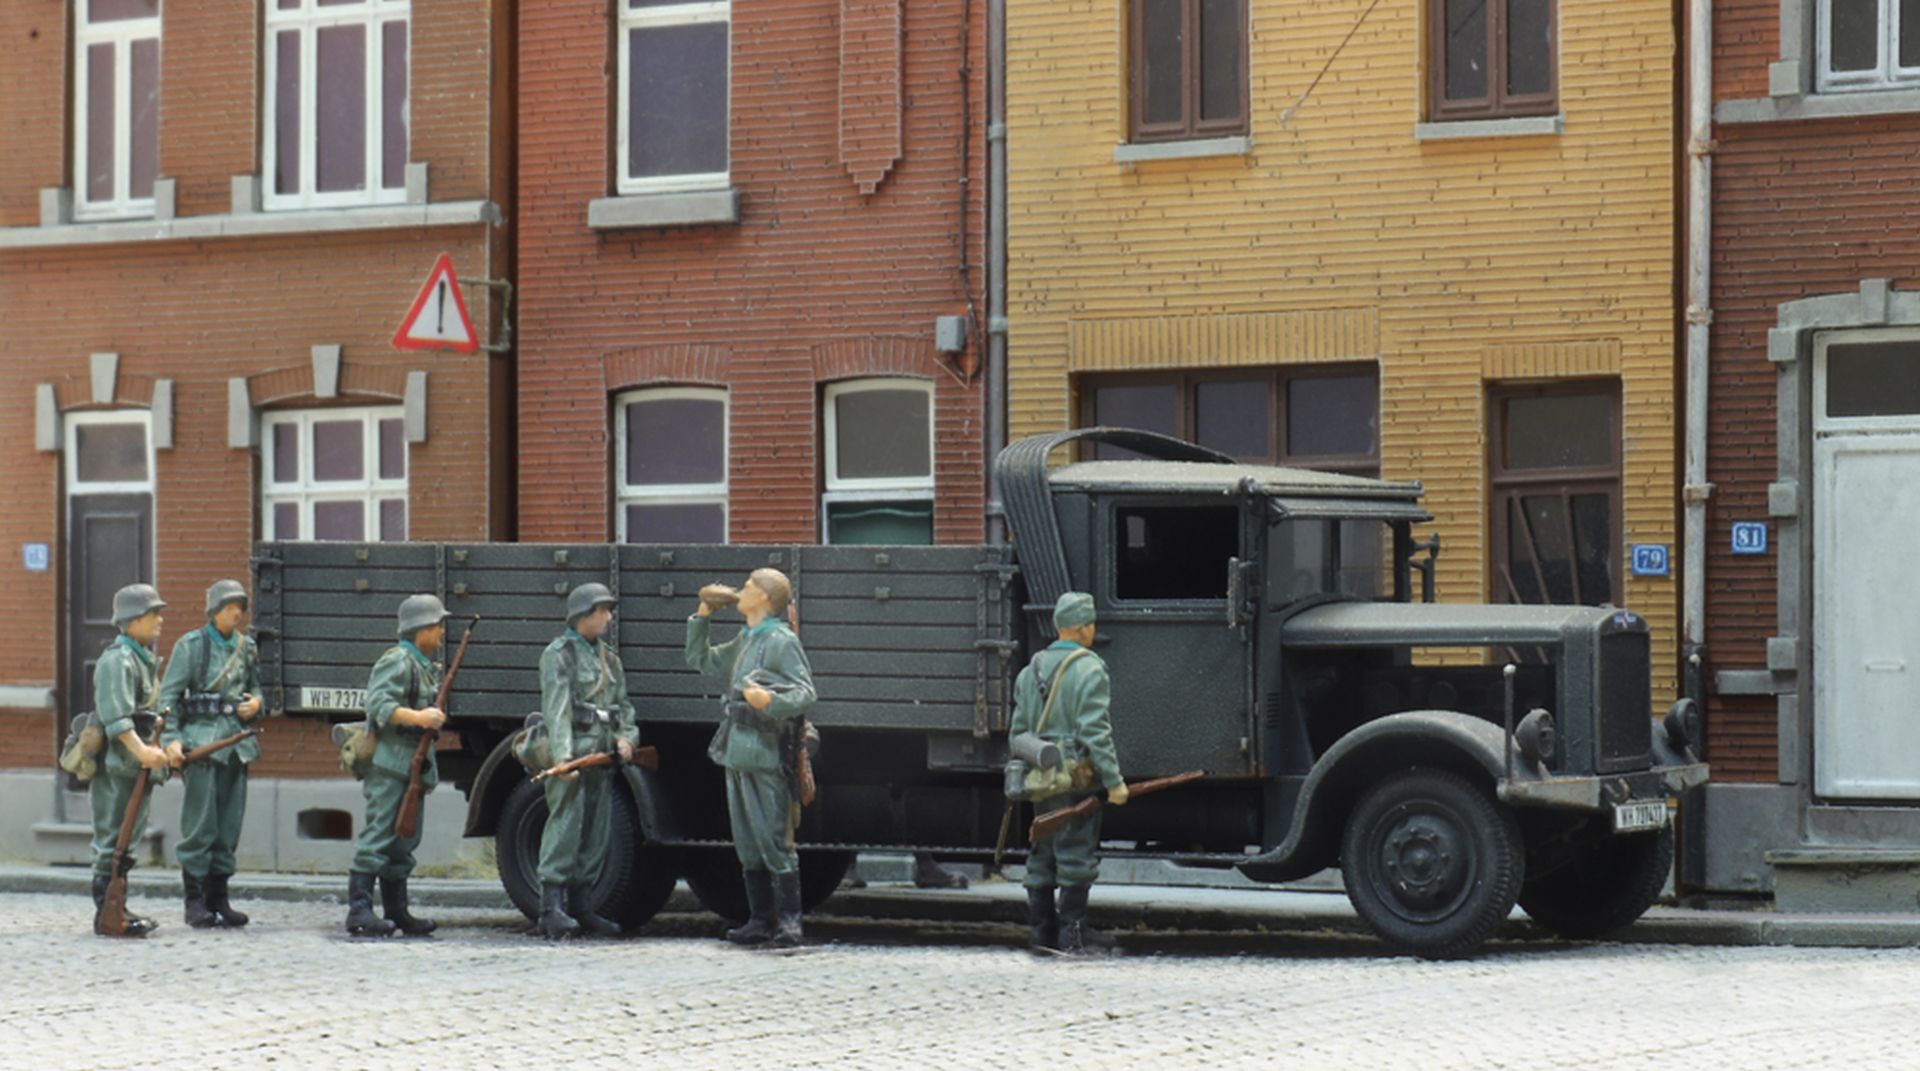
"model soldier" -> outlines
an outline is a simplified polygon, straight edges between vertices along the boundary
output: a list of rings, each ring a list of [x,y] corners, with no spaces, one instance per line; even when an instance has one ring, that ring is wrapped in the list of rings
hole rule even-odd
[[[568,629],[548,645],[540,659],[542,710],[552,761],[557,764],[596,753],[617,752],[621,762],[631,762],[638,739],[635,711],[627,695],[623,669],[618,655],[604,641],[617,601],[607,585],[586,582],[571,591],[566,606]],[[618,936],[621,927],[591,910],[589,895],[603,868],[609,844],[614,767],[602,766],[549,778],[543,784],[550,814],[542,836],[539,869],[542,891],[539,931],[548,938],[573,937],[582,931],[601,936]]]
[[[247,593],[238,580],[222,579],[206,591],[207,626],[184,635],[174,646],[160,690],[159,709],[167,716],[162,741],[173,766],[182,765],[186,751],[238,733],[261,713],[257,652],[253,640],[243,629],[249,606]],[[235,854],[245,810],[249,766],[259,755],[258,743],[250,737],[183,770],[185,794],[182,812],[182,835],[176,852],[182,869],[185,922],[193,928],[245,926],[250,918],[229,904],[229,881],[236,869]]]
[[[154,586],[138,582],[119,589],[112,598],[113,622],[121,634],[101,653],[93,675],[96,714],[107,740],[105,758],[89,786],[93,825],[92,851],[93,863],[92,895],[96,908],[95,931],[100,932],[99,913],[113,877],[118,836],[140,769],[145,766],[156,778],[163,777],[172,764],[166,752],[141,737],[135,721],[151,724],[158,691],[158,659],[153,650],[162,633],[164,603]],[[143,937],[157,927],[154,920],[128,913],[125,935]],[[134,824],[130,845],[139,843],[145,832],[150,795],[142,802]]]
[[[440,730],[447,718],[434,704],[441,674],[430,656],[443,645],[447,612],[438,597],[419,593],[403,600],[397,613],[398,644],[385,652],[371,670],[365,702],[366,730],[376,739],[372,759],[362,785],[366,802],[365,815],[350,874],[347,931],[354,936],[385,936],[397,929],[406,936],[426,936],[434,931],[436,923],[409,914],[407,886],[420,836],[400,837],[395,825],[409,784],[411,765],[423,732]],[[427,749],[421,773],[422,785],[429,792],[438,781],[437,760],[432,748]],[[378,877],[385,919],[372,913],[372,891]]]
[[[1017,678],[1010,734],[1033,733],[1060,746],[1072,768],[1072,786],[1056,795],[1034,800],[1036,811],[1066,807],[1105,790],[1108,804],[1123,805],[1129,797],[1111,737],[1109,673],[1103,661],[1090,650],[1096,632],[1094,604],[1090,594],[1069,591],[1059,596],[1052,615],[1058,639],[1037,654]],[[1088,929],[1086,919],[1090,886],[1097,877],[1100,812],[1072,820],[1053,836],[1031,846],[1024,879],[1028,900],[1032,947],[1076,954],[1111,946],[1111,940]]]
[[[811,707],[816,697],[807,658],[797,637],[783,620],[791,598],[790,580],[777,569],[754,570],[737,594],[737,605],[748,626],[732,639],[716,647],[709,643],[709,619],[715,604],[705,598],[688,622],[686,660],[691,667],[709,674],[725,674],[729,683],[724,714],[708,755],[724,768],[732,838],[743,869],[751,917],[744,925],[727,931],[726,938],[736,944],[798,945],[802,938],[800,885],[794,835],[799,813],[782,760],[781,736]]]

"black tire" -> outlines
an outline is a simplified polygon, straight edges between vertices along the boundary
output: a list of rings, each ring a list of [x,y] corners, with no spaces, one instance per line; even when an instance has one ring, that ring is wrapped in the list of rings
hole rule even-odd
[[[677,881],[669,852],[641,845],[637,810],[629,793],[617,788],[613,793],[609,846],[605,866],[590,895],[595,911],[627,928],[646,924],[666,903]],[[514,788],[502,810],[495,836],[497,862],[503,886],[514,906],[532,920],[539,914],[539,881],[537,872],[541,837],[549,814],[543,788],[524,780]]]
[[[1524,884],[1517,903],[1539,924],[1563,938],[1586,939],[1605,937],[1633,923],[1656,901],[1672,869],[1675,842],[1671,827],[1651,833],[1620,835],[1603,834],[1600,839],[1583,845],[1557,868]]]
[[[682,870],[690,890],[705,908],[732,923],[744,922],[749,913],[742,871],[736,854],[730,849],[691,849],[683,855]],[[801,895],[803,911],[811,912],[833,895],[855,860],[855,852],[822,850],[800,852]]]
[[[1349,816],[1343,841],[1342,868],[1349,899],[1363,920],[1392,947],[1427,959],[1467,956],[1494,933],[1510,913],[1524,878],[1524,846],[1517,819],[1485,790],[1452,771],[1414,767],[1368,790]]]

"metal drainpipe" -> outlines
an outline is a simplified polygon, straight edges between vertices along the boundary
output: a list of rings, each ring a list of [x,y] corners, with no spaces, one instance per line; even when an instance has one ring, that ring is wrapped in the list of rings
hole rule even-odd
[[[1712,80],[1711,0],[1688,0],[1689,65],[1688,156],[1688,227],[1686,261],[1686,382],[1684,452],[1683,656],[1692,664],[1704,644],[1706,507],[1714,486],[1707,481],[1709,327],[1713,318],[1710,305],[1710,192],[1712,140]]]
[[[987,0],[987,198],[988,210],[986,246],[987,316],[987,441],[986,462],[988,486],[987,523],[989,543],[997,545],[1006,541],[1006,525],[1001,491],[993,463],[1008,438],[1007,399],[1007,344],[1008,322],[1006,312],[1007,242],[1007,162],[1005,109],[1006,53],[1005,44],[1006,0]]]

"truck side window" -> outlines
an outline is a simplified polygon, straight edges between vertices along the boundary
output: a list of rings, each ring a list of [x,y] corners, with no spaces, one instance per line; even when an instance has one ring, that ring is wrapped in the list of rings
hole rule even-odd
[[[1337,594],[1364,599],[1382,598],[1388,574],[1382,559],[1383,548],[1389,541],[1382,525],[1374,521],[1293,519],[1287,522],[1292,528],[1289,600],[1320,594]]]
[[[1122,600],[1220,600],[1226,597],[1228,560],[1239,554],[1240,513],[1237,507],[1139,507],[1119,507],[1115,514],[1115,598]]]

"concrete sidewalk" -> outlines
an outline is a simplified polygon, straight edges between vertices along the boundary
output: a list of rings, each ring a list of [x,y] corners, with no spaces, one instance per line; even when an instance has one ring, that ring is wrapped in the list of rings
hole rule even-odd
[[[1355,934],[1369,933],[1342,895],[1334,892],[1281,889],[1230,889],[1101,884],[1093,898],[1095,924],[1110,930]],[[1782,914],[1766,910],[1699,910],[1658,906],[1615,939],[1629,943],[1733,946],[1892,948],[1920,946],[1920,914]],[[813,914],[834,917],[898,920],[925,919],[951,923],[1022,924],[1025,918],[1024,893],[1016,883],[977,882],[966,890],[921,890],[908,885],[875,885],[839,891]],[[344,875],[237,874],[231,886],[236,899],[343,903]],[[487,879],[414,878],[409,889],[416,901],[427,906],[515,911],[497,881]],[[0,865],[0,893],[87,893],[91,872],[81,867]],[[177,901],[182,894],[178,871],[142,867],[130,876],[130,896]],[[693,914],[705,911],[682,884],[664,909],[666,913]],[[1518,911],[1500,937],[1523,939],[1545,935]]]

